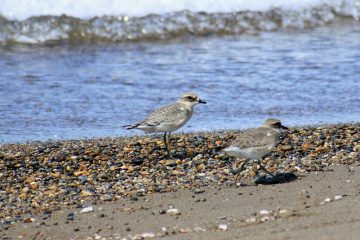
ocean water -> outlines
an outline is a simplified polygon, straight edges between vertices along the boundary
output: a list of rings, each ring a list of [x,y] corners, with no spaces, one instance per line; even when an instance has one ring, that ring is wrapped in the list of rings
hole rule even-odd
[[[360,118],[360,24],[359,20],[360,0],[310,1],[258,1],[250,5],[245,1],[176,1],[139,1],[136,6],[130,1],[124,1],[121,6],[110,0],[84,1],[57,1],[58,5],[55,9],[50,1],[30,0],[15,9],[11,0],[1,0],[0,8],[0,143],[21,142],[32,140],[71,139],[142,134],[137,130],[127,131],[120,126],[141,120],[155,108],[176,100],[183,91],[195,91],[209,104],[196,107],[193,117],[179,132],[227,129],[240,129],[257,126],[267,117],[277,117],[289,126],[315,124],[358,122]]]

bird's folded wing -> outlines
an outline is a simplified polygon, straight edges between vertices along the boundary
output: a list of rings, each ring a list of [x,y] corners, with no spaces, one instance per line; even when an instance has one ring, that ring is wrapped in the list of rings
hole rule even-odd
[[[270,145],[271,145],[274,140],[274,136],[270,135],[270,131],[266,129],[258,128],[260,129],[255,129],[244,132],[239,135],[230,145],[241,149],[248,148],[260,147],[264,147]]]
[[[145,124],[149,126],[156,126],[160,124],[171,122],[183,121],[188,117],[189,111],[187,108],[178,103],[173,104],[162,107],[155,111],[150,114],[143,122],[143,124]]]

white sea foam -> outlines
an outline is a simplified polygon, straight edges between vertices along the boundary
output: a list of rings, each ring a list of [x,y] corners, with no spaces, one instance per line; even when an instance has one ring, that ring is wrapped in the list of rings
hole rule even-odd
[[[150,14],[161,14],[185,10],[196,12],[216,13],[223,12],[252,11],[267,11],[274,8],[279,8],[283,10],[300,11],[325,4],[329,5],[335,8],[340,7],[345,4],[351,9],[351,8],[360,5],[360,0],[255,0],[251,1],[247,0],[152,0],[82,0],[23,0],[19,1],[9,0],[0,0],[0,14],[9,19],[23,20],[33,16],[51,15],[56,16],[64,14],[69,16],[87,19],[92,17],[108,15],[144,16]],[[352,14],[358,14],[356,11]]]
[[[59,41],[73,43],[121,42],[165,40],[184,36],[233,35],[266,31],[276,31],[282,29],[301,29],[326,25],[344,19],[359,20],[360,12],[360,0],[254,0],[250,3],[244,0],[180,0],[176,1],[164,0],[138,0],[134,1],[128,0],[117,1],[113,0],[94,0],[90,1],[80,0],[60,0],[56,1],[44,0],[24,0],[15,7],[12,0],[0,0],[0,44],[13,43],[28,43],[33,44]]]

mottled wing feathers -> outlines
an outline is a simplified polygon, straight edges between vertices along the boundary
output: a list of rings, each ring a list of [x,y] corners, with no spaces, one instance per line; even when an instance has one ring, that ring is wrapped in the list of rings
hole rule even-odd
[[[189,111],[183,104],[179,103],[174,103],[160,108],[151,113],[145,120],[141,122],[142,125],[147,124],[145,125],[152,126],[156,126],[163,123],[170,122],[182,121],[189,117]]]
[[[260,127],[260,128],[249,130],[240,134],[229,146],[232,146],[237,147],[241,149],[259,147],[265,147],[274,144],[274,140],[276,143],[276,134],[273,133],[273,130],[266,128]]]

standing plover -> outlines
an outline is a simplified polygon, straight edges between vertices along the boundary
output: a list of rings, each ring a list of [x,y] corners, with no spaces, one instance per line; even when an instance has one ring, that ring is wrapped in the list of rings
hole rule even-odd
[[[261,127],[254,129],[249,130],[244,132],[237,137],[230,145],[222,150],[224,152],[230,156],[244,158],[245,160],[241,166],[238,173],[236,177],[236,181],[241,171],[243,171],[250,160],[256,160],[262,170],[274,177],[274,175],[272,174],[261,165],[261,159],[272,151],[277,144],[279,140],[280,134],[283,129],[288,131],[288,128],[282,125],[280,120],[271,118],[265,121]]]
[[[172,158],[170,147],[170,133],[184,126],[187,121],[191,118],[193,111],[194,106],[200,103],[206,104],[206,101],[201,100],[197,94],[189,92],[186,93],[182,94],[178,101],[169,105],[164,106],[158,109],[153,112],[146,118],[144,120],[132,125],[124,125],[128,129],[139,129],[149,133],[158,132],[164,132],[164,142],[169,158]]]

